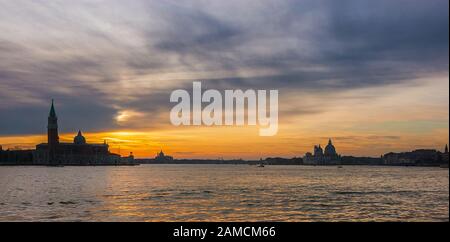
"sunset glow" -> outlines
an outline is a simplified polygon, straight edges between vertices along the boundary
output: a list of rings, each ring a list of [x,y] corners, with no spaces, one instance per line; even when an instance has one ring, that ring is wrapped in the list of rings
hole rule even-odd
[[[425,4],[421,1],[410,1],[405,5],[391,2],[341,5],[323,4],[308,0],[298,6],[290,1],[271,1],[271,5],[248,0],[237,10],[233,1],[192,2],[176,1],[135,1],[125,4],[119,1],[108,1],[108,6],[82,1],[61,4],[57,0],[44,3],[1,1],[0,6],[0,29],[5,35],[0,36],[0,112],[0,144],[5,149],[28,149],[46,141],[46,120],[51,98],[55,99],[62,141],[70,142],[80,128],[89,142],[98,143],[108,142],[112,152],[127,156],[131,151],[137,157],[152,157],[161,149],[177,158],[246,158],[257,159],[270,156],[301,157],[317,144],[325,144],[331,137],[340,154],[378,157],[387,152],[424,148],[443,149],[449,137],[448,11],[443,8]],[[279,90],[279,130],[275,137],[259,137],[259,127],[176,127],[170,124],[170,111],[174,104],[169,102],[170,93],[177,89],[192,89],[193,81],[201,81],[204,89]],[[275,21],[265,18],[271,11]],[[405,14],[397,18],[399,7]],[[422,27],[412,29],[411,25]]]

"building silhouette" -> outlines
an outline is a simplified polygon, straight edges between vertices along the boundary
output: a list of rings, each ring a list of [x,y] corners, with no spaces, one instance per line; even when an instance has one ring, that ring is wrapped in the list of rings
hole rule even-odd
[[[52,102],[50,112],[48,118],[47,132],[48,136],[48,162],[52,164],[56,164],[57,163],[57,159],[56,155],[59,144],[58,125],[58,121],[55,110],[54,105],[54,101],[52,98]],[[43,144],[39,147],[38,145],[37,150],[40,148],[44,148]]]
[[[341,160],[341,156],[336,152],[336,148],[333,144],[331,139],[329,139],[328,143],[324,151],[322,148],[320,144],[314,146],[314,152],[313,154],[309,152],[304,155],[303,162],[304,164],[321,165],[327,165],[340,164]]]
[[[444,149],[444,153],[434,149],[420,149],[409,152],[405,152],[397,153],[391,152],[384,155],[382,157],[385,165],[414,165],[431,166],[444,165],[448,165],[449,161],[448,146],[447,144]]]
[[[59,141],[58,130],[58,121],[53,100],[52,102],[48,118],[48,124],[47,128],[48,138],[48,143],[37,144],[35,154],[35,162],[53,165],[93,165],[116,164],[120,163],[124,161],[120,156],[120,155],[109,152],[109,146],[105,142],[101,144],[88,144],[80,129],[74,139],[74,143],[63,143]]]
[[[58,130],[58,120],[53,99],[48,117],[47,132],[47,143],[43,143],[36,145],[36,150],[30,150],[8,151],[6,152],[0,151],[0,162],[4,161],[8,164],[44,165],[58,166],[59,165],[119,165],[134,164],[134,158],[131,154],[129,157],[122,157],[109,151],[109,145],[105,142],[101,144],[88,144],[80,129],[74,138],[72,143],[66,143],[60,142]]]
[[[165,155],[163,151],[162,150],[156,155],[155,160],[156,161],[165,163],[163,162],[169,162],[173,161],[173,157],[171,156],[169,156]]]

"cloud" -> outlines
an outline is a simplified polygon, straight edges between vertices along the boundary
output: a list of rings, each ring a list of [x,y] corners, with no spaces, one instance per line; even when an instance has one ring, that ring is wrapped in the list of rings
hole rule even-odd
[[[308,92],[323,97],[354,89],[387,86],[394,84],[415,85],[410,80],[442,73],[448,75],[448,0],[423,1],[419,0],[376,1],[347,0],[338,2],[329,0],[281,1],[155,1],[99,1],[63,1],[0,1],[0,52],[0,111],[4,114],[0,120],[0,135],[42,132],[50,99],[55,98],[68,131],[79,128],[94,131],[129,128],[160,128],[168,123],[166,117],[171,105],[168,101],[171,90],[181,88],[190,89],[192,81],[203,81],[206,88],[225,89],[277,89],[289,95]],[[325,112],[327,107],[314,108],[299,105],[291,101],[283,109],[284,116]],[[128,110],[139,114],[125,122],[117,123],[117,115]]]

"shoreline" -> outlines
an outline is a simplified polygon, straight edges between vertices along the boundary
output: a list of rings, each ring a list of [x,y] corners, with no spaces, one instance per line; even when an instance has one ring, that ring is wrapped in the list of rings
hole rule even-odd
[[[87,165],[71,164],[55,166],[54,165],[38,164],[0,164],[0,167],[15,167],[19,166],[28,167],[56,167],[54,168],[61,167],[107,167],[105,166],[111,167],[130,166],[153,165],[168,165],[172,166],[179,165],[191,165],[195,166],[206,165],[229,166],[231,165],[236,166],[240,165],[241,166],[250,166],[254,167],[258,164],[247,164],[241,163],[237,164],[231,163],[140,163],[136,164],[107,164]],[[293,166],[316,167],[348,167],[352,166],[357,167],[363,166],[374,167],[421,167],[436,168],[449,169],[449,166],[433,165],[400,165],[378,164],[353,164],[331,165],[318,165],[302,164],[298,165],[276,164],[267,164],[264,166]]]

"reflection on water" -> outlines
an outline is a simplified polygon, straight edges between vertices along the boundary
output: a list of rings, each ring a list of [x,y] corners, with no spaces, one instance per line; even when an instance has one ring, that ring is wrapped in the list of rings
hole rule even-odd
[[[382,167],[345,167],[341,169],[333,167],[271,166],[263,168],[243,165],[144,165],[136,167],[64,167],[60,168],[40,167],[0,167],[0,221],[449,221],[449,169],[430,168]]]

